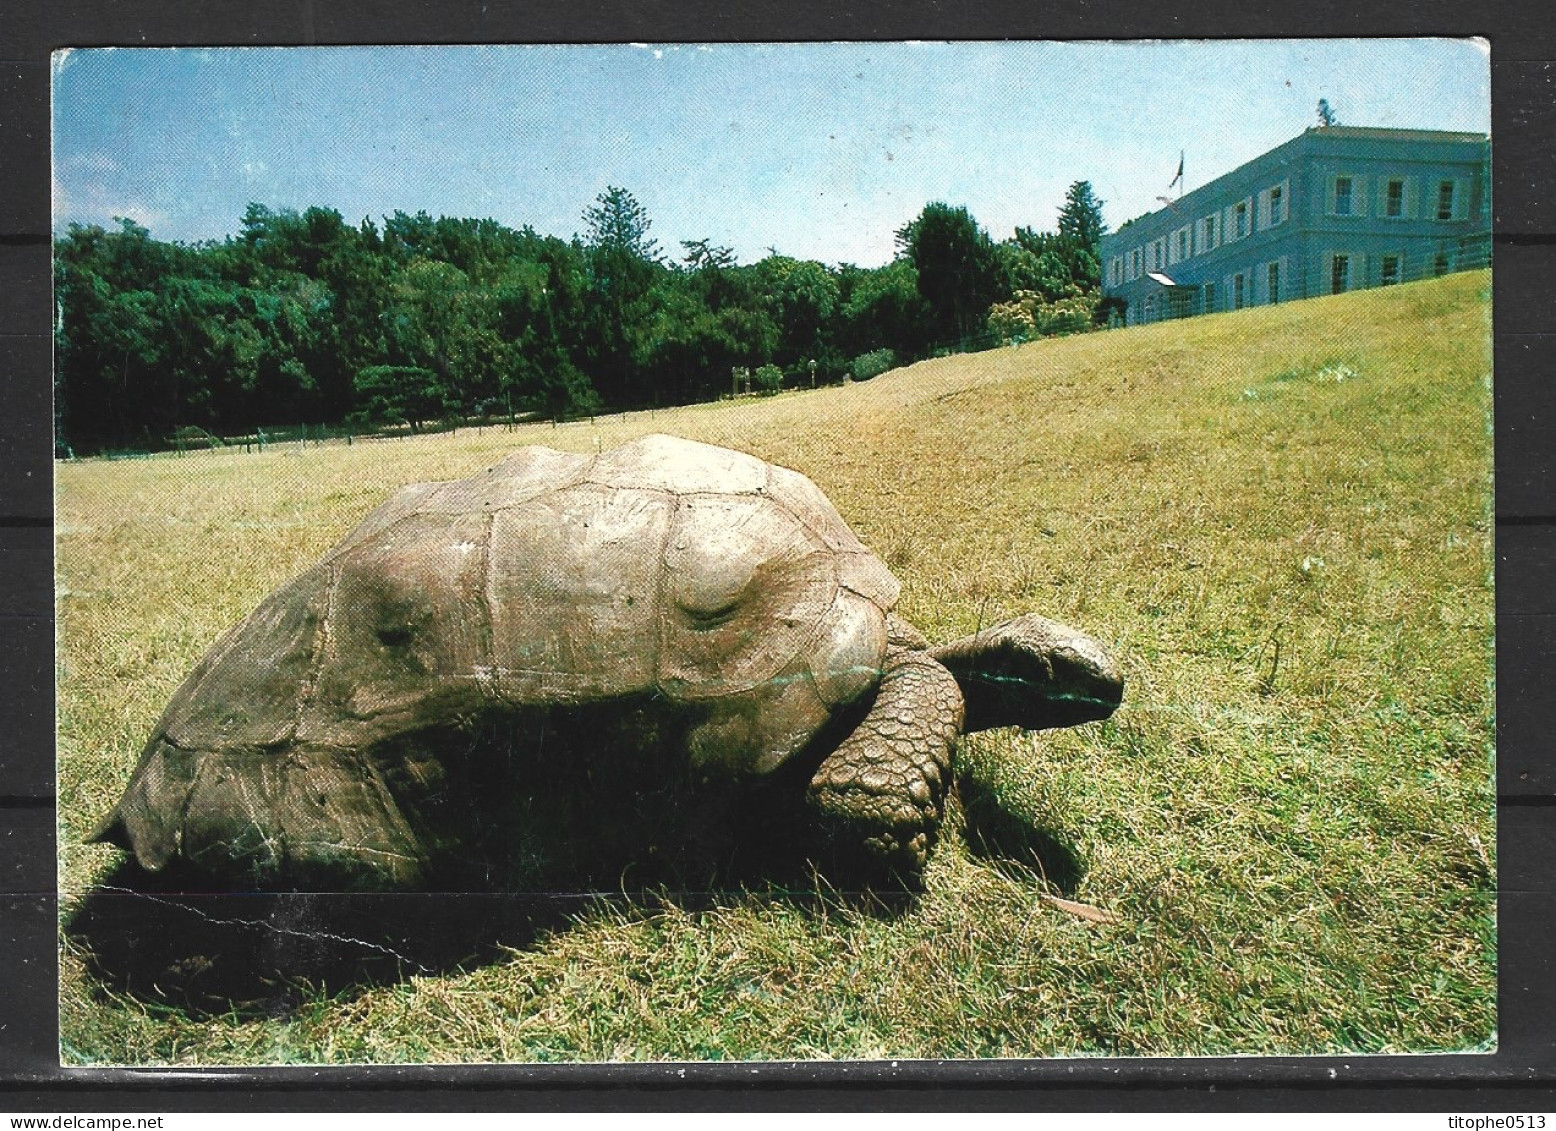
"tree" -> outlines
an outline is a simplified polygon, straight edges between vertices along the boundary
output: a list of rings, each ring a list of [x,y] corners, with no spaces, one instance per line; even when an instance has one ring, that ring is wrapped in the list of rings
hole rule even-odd
[[[683,261],[690,271],[716,270],[725,270],[734,267],[737,260],[732,249],[713,245],[709,239],[680,241],[684,250]]]
[[[1105,229],[1101,211],[1103,202],[1095,197],[1092,187],[1087,181],[1076,181],[1069,187],[1058,221],[1059,236],[1096,255]]]
[[[404,422],[416,433],[426,421],[441,417],[454,406],[454,398],[432,370],[407,366],[374,366],[363,369],[356,377],[358,407],[354,415],[358,423],[375,425]]]
[[[182,422],[187,408],[181,397],[168,329],[163,320],[168,308],[158,297],[164,281],[196,270],[196,258],[188,249],[155,241],[147,229],[121,218],[115,231],[73,224],[55,246],[55,286],[59,312],[56,331],[56,418],[61,429],[60,446],[87,451],[118,445],[148,446]]]
[[[1011,293],[1026,291],[1039,293],[1045,299],[1051,301],[1078,293],[1085,286],[1076,276],[1086,274],[1086,264],[1081,261],[1078,245],[1052,232],[1037,232],[1030,228],[1018,227],[1013,240],[1002,243],[999,249]]]
[[[898,250],[916,267],[920,292],[929,306],[937,337],[943,340],[968,337],[980,330],[986,310],[1003,296],[1004,287],[999,260],[993,242],[965,207],[954,207],[941,201],[926,205],[920,216],[897,232]]]
[[[836,280],[824,265],[815,261],[802,261],[774,254],[756,264],[772,317],[779,329],[778,361],[786,365],[793,365],[823,352],[823,330],[831,321],[839,303],[839,288]]]
[[[586,243],[590,277],[587,346],[588,361],[597,386],[606,403],[615,406],[650,402],[651,396],[640,380],[642,371],[636,360],[648,344],[642,339],[650,314],[647,300],[658,274],[662,271],[657,242],[648,236],[651,223],[643,206],[625,189],[611,186],[583,216],[588,228]]]
[[[931,344],[932,332],[930,310],[918,286],[918,273],[911,262],[899,257],[881,268],[869,270],[846,266],[841,273],[842,301],[835,336],[836,343],[845,360],[885,348],[909,356],[920,356]]]
[[[1100,241],[1105,229],[1101,211],[1103,202],[1096,198],[1088,181],[1077,181],[1070,185],[1059,215],[1057,233],[1037,232],[1030,228],[1017,227],[1014,240],[1001,245],[1000,250],[1011,293],[1025,291],[1038,293],[1047,301],[1052,302],[1097,290],[1101,287]]]
[[[1319,128],[1328,128],[1339,124],[1338,118],[1325,98],[1319,98],[1316,111]]]
[[[618,252],[639,260],[657,262],[659,258],[658,242],[647,235],[652,223],[645,209],[627,189],[612,186],[597,197],[596,204],[585,212],[584,218],[588,226],[587,242],[591,247]]]

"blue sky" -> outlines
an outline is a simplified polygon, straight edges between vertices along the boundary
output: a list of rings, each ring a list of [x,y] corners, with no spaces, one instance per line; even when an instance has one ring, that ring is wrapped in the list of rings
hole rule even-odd
[[[57,54],[54,72],[55,227],[131,217],[167,240],[219,239],[234,232],[249,201],[275,208],[334,207],[352,223],[398,211],[492,218],[567,238],[583,229],[582,213],[611,184],[628,188],[647,209],[663,250],[679,254],[681,240],[709,238],[752,263],[772,247],[792,256],[876,266],[892,258],[894,232],[934,199],[968,207],[997,240],[1021,226],[1050,229],[1070,183],[1090,180],[1110,228],[1158,206],[1183,150],[1190,189],[1300,133],[1326,97],[1344,124],[1490,131],[1489,65],[1485,45],[1459,40],[1338,40],[1088,44],[1022,43],[403,48],[92,49]]]

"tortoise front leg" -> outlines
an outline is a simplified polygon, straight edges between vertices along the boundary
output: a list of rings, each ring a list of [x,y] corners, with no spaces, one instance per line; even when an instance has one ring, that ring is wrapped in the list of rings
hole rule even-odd
[[[824,835],[845,861],[856,857],[867,874],[893,875],[912,884],[918,882],[942,819],[942,802],[949,779],[952,748],[963,722],[963,697],[955,679],[946,668],[922,651],[894,648],[888,656],[874,704],[856,729],[821,763],[808,788],[808,804]]]

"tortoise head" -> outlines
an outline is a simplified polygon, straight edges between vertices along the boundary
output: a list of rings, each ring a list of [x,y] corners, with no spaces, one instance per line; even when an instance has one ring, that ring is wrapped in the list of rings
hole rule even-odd
[[[1114,662],[1094,639],[1066,626],[1031,613],[932,650],[931,655],[953,672],[966,700],[966,732],[1010,726],[1033,730],[1072,726],[1108,718],[1122,701],[1123,681]]]

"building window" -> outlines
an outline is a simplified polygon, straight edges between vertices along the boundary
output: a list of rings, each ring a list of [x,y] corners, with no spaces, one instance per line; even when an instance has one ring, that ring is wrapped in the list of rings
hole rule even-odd
[[[1349,177],[1337,177],[1334,183],[1334,205],[1333,212],[1337,215],[1348,216],[1353,214],[1353,179]]]
[[[1405,184],[1404,179],[1391,179],[1386,183],[1385,216],[1389,218],[1402,218],[1404,214]]]
[[[1283,193],[1281,187],[1277,186],[1269,190],[1270,225],[1273,226],[1281,224],[1285,218]]]
[[[1189,242],[1189,232],[1186,228],[1179,231],[1178,236],[1178,256],[1179,260],[1187,259],[1190,255]]]
[[[1152,246],[1152,251],[1153,269],[1159,271],[1163,268],[1165,257],[1165,239],[1158,239]]]
[[[1434,277],[1440,277],[1447,274],[1450,268],[1450,261],[1447,252],[1440,252],[1434,257],[1433,270]]]
[[[1380,286],[1389,286],[1397,284],[1400,280],[1400,255],[1382,255],[1380,262]]]
[[[1245,276],[1239,272],[1233,276],[1233,310],[1242,309],[1246,304]]]
[[[1213,215],[1205,218],[1203,222],[1204,226],[1204,249],[1209,250],[1216,247],[1216,219]]]
[[[1280,266],[1278,262],[1270,262],[1267,268],[1267,301],[1271,304],[1279,303],[1280,287]]]
[[[1142,254],[1141,250],[1137,248],[1132,252],[1132,278],[1139,278],[1142,272]]]
[[[1441,221],[1452,220],[1454,216],[1454,182],[1449,180],[1439,182],[1436,214],[1436,218]]]
[[[1215,284],[1206,282],[1203,286],[1203,306],[1204,312],[1209,313],[1215,311],[1215,297],[1216,299]]]
[[[1122,260],[1118,257],[1114,257],[1111,262],[1111,273],[1113,285],[1118,286],[1122,284],[1123,280],[1123,267]]]
[[[1234,208],[1234,238],[1239,239],[1248,234],[1248,211],[1246,202],[1240,202]]]
[[[1336,254],[1332,256],[1331,267],[1330,294],[1343,294],[1350,289],[1350,256],[1343,254]]]

